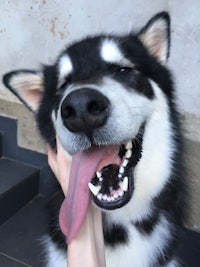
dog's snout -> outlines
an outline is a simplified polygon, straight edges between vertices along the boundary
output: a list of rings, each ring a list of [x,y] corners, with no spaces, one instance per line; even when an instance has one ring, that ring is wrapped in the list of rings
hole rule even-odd
[[[110,102],[109,102],[108,98],[99,92],[93,89],[87,88],[82,88],[70,93],[64,100],[61,107],[61,114],[64,124],[67,128],[69,130],[73,132],[83,132],[87,134],[87,135],[91,135],[93,130],[102,126],[105,124],[108,117],[109,111]]]

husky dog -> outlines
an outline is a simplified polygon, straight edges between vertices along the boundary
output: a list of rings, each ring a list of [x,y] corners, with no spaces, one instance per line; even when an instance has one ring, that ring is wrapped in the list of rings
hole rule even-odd
[[[46,240],[47,260],[47,267],[66,267],[66,243],[71,241],[79,229],[85,217],[91,198],[94,204],[103,211],[103,228],[105,244],[106,266],[111,267],[174,267],[180,266],[176,253],[179,229],[183,219],[184,178],[182,172],[182,159],[180,125],[174,101],[174,91],[172,78],[166,64],[169,55],[170,39],[170,17],[165,11],[156,15],[138,32],[122,36],[108,35],[101,35],[89,37],[73,44],[64,50],[58,57],[54,65],[44,67],[40,70],[20,70],[11,72],[5,75],[3,79],[6,86],[31,110],[35,113],[40,131],[45,140],[56,150],[55,136],[57,135],[64,149],[72,155],[72,163],[69,188],[68,193],[60,209],[61,203],[64,199],[63,195],[57,196],[58,208],[53,208],[58,211],[50,218],[50,233]],[[62,231],[58,229],[59,221]]]

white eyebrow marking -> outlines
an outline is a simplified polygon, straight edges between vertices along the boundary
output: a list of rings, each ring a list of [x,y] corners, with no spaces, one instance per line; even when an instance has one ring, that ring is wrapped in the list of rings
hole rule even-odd
[[[62,56],[59,62],[58,68],[59,74],[59,78],[62,79],[71,73],[73,69],[73,67],[70,57],[67,55],[63,55],[65,56]]]
[[[132,62],[125,58],[121,51],[120,50],[117,44],[114,40],[109,39],[105,39],[102,43],[101,50],[100,49],[100,54],[103,60],[109,63],[115,63],[121,65],[129,66],[132,67],[134,66]]]

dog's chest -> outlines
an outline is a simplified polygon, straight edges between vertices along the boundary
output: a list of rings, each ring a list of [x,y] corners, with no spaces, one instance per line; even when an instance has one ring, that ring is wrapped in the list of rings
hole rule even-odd
[[[170,231],[165,218],[163,216],[155,226],[152,232],[148,234],[141,231],[131,222],[127,226],[127,230],[126,234],[127,234],[126,240],[122,240],[125,242],[117,243],[113,246],[109,245],[105,246],[106,266],[109,267],[123,266],[130,267],[137,266],[144,267],[155,266],[160,253],[164,248],[167,244],[170,236]]]

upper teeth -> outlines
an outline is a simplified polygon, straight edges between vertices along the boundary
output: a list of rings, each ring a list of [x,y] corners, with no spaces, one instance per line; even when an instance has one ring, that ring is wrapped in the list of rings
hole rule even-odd
[[[97,171],[96,174],[98,178],[101,178],[102,177],[101,173]]]
[[[128,165],[129,160],[128,159],[124,159],[123,163],[122,161],[122,166],[125,167]]]
[[[119,170],[119,173],[122,174],[124,173],[124,167],[122,165]]]
[[[99,192],[101,190],[101,186],[100,185],[98,186],[99,185],[96,186],[91,183],[88,183],[88,185],[92,193],[96,196]]]
[[[124,179],[122,183],[121,181],[119,185],[122,190],[126,192],[128,191],[128,177],[126,177],[128,176],[124,177]]]
[[[127,150],[132,149],[132,141],[129,141],[125,146],[126,151]]]
[[[124,160],[123,161],[120,168],[119,169],[118,177],[121,178],[124,173],[125,167],[128,165],[129,161],[130,157],[131,159],[132,153],[132,148],[133,146],[131,141],[129,141],[125,146],[126,151]]]
[[[129,159],[130,158],[132,154],[132,149],[131,151],[130,149],[126,151],[125,156],[125,157]]]

